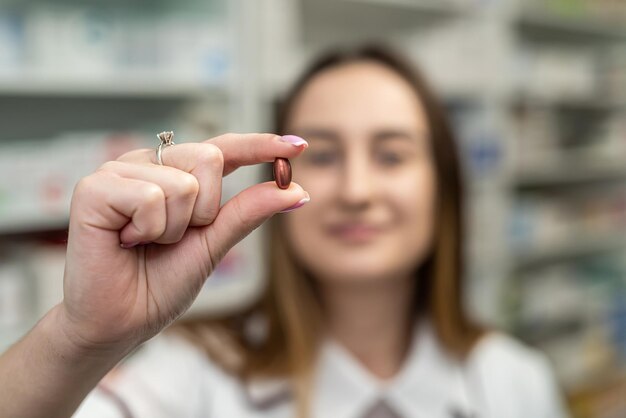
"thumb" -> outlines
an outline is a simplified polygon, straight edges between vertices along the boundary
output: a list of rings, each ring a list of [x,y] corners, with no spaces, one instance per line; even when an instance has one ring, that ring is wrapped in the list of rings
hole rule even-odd
[[[206,238],[209,245],[214,268],[228,250],[277,212],[301,206],[309,201],[309,194],[293,181],[287,189],[279,189],[273,181],[257,184],[244,190],[229,200],[223,205],[213,223],[203,228],[202,233],[206,234]]]

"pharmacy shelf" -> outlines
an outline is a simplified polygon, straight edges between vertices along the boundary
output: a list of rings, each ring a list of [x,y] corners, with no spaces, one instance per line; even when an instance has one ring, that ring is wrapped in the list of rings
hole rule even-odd
[[[626,162],[609,162],[598,160],[594,160],[579,158],[562,159],[552,164],[523,170],[516,173],[512,176],[514,186],[518,189],[526,190],[531,189],[540,189],[569,186],[577,186],[588,183],[626,181]]]
[[[106,2],[87,2],[80,0],[59,0],[55,3],[65,5],[83,5],[93,3],[105,8],[118,8],[125,11],[132,10],[136,10],[146,12],[147,9],[151,12],[158,11],[178,10],[182,7],[187,8],[192,8],[206,13],[211,7],[215,8],[219,4],[212,0],[207,1],[197,0],[180,0],[174,5],[170,0],[137,0],[130,2],[123,0],[110,0]],[[49,5],[49,0],[3,0],[2,4],[5,8],[28,5],[31,7],[43,5],[45,6]]]
[[[558,339],[568,335],[579,333],[588,325],[588,319],[579,314],[574,314],[566,318],[545,320],[545,318],[529,320],[516,324],[513,328],[513,332],[527,343],[534,344],[544,343],[547,341]]]
[[[463,12],[468,11],[469,2],[463,2],[447,0],[339,0],[347,4],[351,3],[360,6],[371,5],[380,7],[390,11],[394,10],[414,12],[433,17],[447,16]]]
[[[558,262],[572,260],[576,261],[581,258],[614,251],[624,250],[626,247],[626,237],[622,234],[618,234],[614,236],[582,236],[576,239],[570,239],[559,244],[538,246],[532,248],[527,250],[512,253],[512,270],[517,272],[541,267]]]
[[[135,99],[139,98],[160,99],[188,99],[195,98],[202,99],[227,100],[229,96],[227,88],[181,80],[176,81],[165,77],[156,77],[150,75],[121,78],[83,79],[78,78],[35,76],[4,78],[0,79],[0,100],[12,97],[102,97],[122,99],[128,98]]]
[[[548,12],[530,11],[524,11],[519,14],[516,23],[522,34],[525,34],[532,38],[540,40],[553,40],[572,41],[585,43],[612,42],[626,41],[626,23],[615,20],[603,19],[595,19],[561,16],[557,16]]]
[[[5,217],[0,217],[0,239],[3,237],[24,234],[30,234],[44,232],[67,230],[69,223],[69,217],[60,215],[61,216],[42,216],[22,217],[13,219]]]
[[[470,2],[458,3],[450,1],[422,0],[341,0],[337,1],[325,0],[301,0],[301,17],[304,42],[318,44],[334,44],[337,40],[346,41],[372,39],[377,39],[409,29],[413,30],[417,27],[429,27],[435,24],[440,24],[443,20],[461,16],[469,11]]]
[[[596,112],[607,112],[612,113],[626,110],[626,100],[621,100],[595,96],[596,97],[544,97],[525,95],[519,92],[511,95],[510,104],[515,107],[522,108],[550,108],[558,110],[574,110]]]

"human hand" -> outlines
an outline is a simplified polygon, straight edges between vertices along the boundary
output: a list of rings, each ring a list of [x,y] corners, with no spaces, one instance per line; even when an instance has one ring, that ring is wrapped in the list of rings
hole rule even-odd
[[[222,177],[241,166],[274,161],[275,157],[294,158],[308,146],[304,140],[300,145],[282,141],[280,136],[269,134],[227,134],[199,143],[183,143],[164,148],[162,154],[163,166],[157,164],[155,149],[139,149],[126,153],[116,160],[105,163],[95,172],[81,179],[74,189],[70,212],[70,223],[64,280],[64,296],[61,319],[64,334],[77,345],[89,349],[136,345],[155,335],[189,307],[212,271],[230,248],[277,212],[307,201],[309,195],[295,182],[284,190],[279,189],[273,181],[257,184],[244,190],[220,207]]]

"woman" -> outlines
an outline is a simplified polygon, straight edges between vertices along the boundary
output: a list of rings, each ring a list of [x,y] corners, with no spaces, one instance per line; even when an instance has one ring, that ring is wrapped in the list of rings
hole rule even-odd
[[[222,136],[199,144],[176,145],[163,151],[164,167],[155,164],[154,150],[137,150],[107,164],[78,184],[73,197],[65,280],[65,298],[28,335],[0,358],[0,371],[11,378],[0,384],[3,407],[9,416],[69,416],[91,391],[75,417],[307,417],[558,417],[566,416],[545,359],[500,333],[484,331],[467,317],[462,302],[462,191],[456,149],[442,109],[420,77],[402,60],[382,48],[367,47],[344,54],[330,54],[317,61],[292,89],[279,113],[277,131],[283,135]],[[269,286],[259,302],[242,313],[221,320],[181,322],[150,342],[115,374],[92,390],[102,376],[135,347],[155,335],[188,307],[208,274],[231,246],[277,211],[290,212],[271,219]],[[220,178],[244,164],[272,161],[276,157],[292,158],[295,184],[282,191],[270,182],[253,186],[219,208]]]

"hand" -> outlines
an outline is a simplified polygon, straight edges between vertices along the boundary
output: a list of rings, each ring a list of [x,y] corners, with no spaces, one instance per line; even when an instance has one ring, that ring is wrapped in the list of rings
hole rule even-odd
[[[222,177],[241,166],[273,161],[276,157],[293,158],[300,154],[307,145],[296,146],[281,141],[279,136],[268,134],[228,134],[199,143],[182,143],[163,149],[163,166],[157,164],[154,148],[134,150],[104,164],[94,173],[82,179],[75,187],[71,203],[69,232],[64,279],[64,300],[61,306],[64,334],[78,346],[88,349],[139,344],[159,332],[189,307],[209,275],[230,248],[274,214],[297,203],[308,195],[299,185],[292,183],[288,189],[280,190],[274,182],[261,183],[247,188],[220,207]]]

